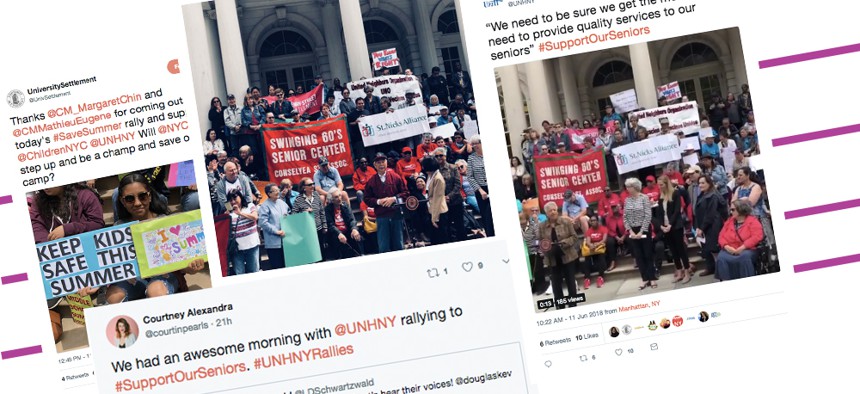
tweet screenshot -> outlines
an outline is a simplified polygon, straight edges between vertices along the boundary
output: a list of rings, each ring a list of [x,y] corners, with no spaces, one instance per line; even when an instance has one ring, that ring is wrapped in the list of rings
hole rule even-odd
[[[570,369],[599,380],[632,366],[629,376],[647,379],[651,372],[632,367],[711,351],[714,360],[744,348],[745,339],[719,349],[707,338],[780,325],[786,310],[785,273],[781,263],[781,234],[774,231],[773,208],[782,195],[769,191],[767,180],[775,170],[770,164],[772,128],[757,126],[759,115],[753,106],[754,78],[749,78],[743,29],[736,25],[692,28],[714,11],[715,4],[637,0],[569,4],[522,1],[469,3],[469,34],[485,38],[470,54],[494,65],[494,78],[475,79],[476,86],[494,89],[495,97],[483,97],[481,103],[499,106],[492,114],[482,105],[486,126],[504,125],[513,197],[518,209],[519,239],[523,243],[529,293],[519,301],[531,314],[536,336],[528,342],[530,365],[540,388],[553,392],[568,381]]]
[[[254,392],[319,393],[344,392],[383,393],[457,392],[470,393],[527,393],[517,315],[506,310],[512,302],[508,258],[498,243],[492,241],[479,250],[462,250],[457,259],[440,260],[427,251],[413,256],[408,263],[391,258],[377,264],[377,273],[356,265],[305,274],[300,277],[278,278],[151,300],[147,305],[97,308],[88,313],[88,327],[100,392]]]

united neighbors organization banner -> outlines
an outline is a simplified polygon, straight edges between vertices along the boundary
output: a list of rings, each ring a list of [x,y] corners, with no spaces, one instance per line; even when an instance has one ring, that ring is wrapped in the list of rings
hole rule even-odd
[[[358,123],[364,146],[367,147],[376,145],[422,134],[431,131],[427,120],[427,114],[424,106],[411,106],[391,112],[386,112],[374,115],[359,118]]]
[[[353,165],[345,114],[334,118],[297,124],[264,124],[263,129],[263,141],[265,148],[270,180],[277,183],[284,179],[288,178],[296,185],[302,177],[312,177],[318,166],[319,157],[324,156],[328,158],[331,167],[337,169],[341,176],[353,175]]]
[[[597,202],[603,194],[603,188],[607,186],[606,166],[603,151],[599,150],[580,155],[572,153],[558,154],[536,157],[535,161],[536,179],[541,208],[550,201],[556,202],[558,206],[562,206],[564,192],[569,189],[583,195],[589,203]]]
[[[419,102],[423,101],[420,85],[417,76],[403,75],[389,75],[349,82],[345,85],[350,91],[350,97],[354,100],[360,97],[365,97],[364,88],[369,85],[374,87],[373,95],[381,97],[383,96],[391,98],[392,107],[397,108],[398,104],[405,100],[405,96],[406,92],[411,92],[415,94],[415,100]]]
[[[648,130],[649,134],[657,134],[660,130],[660,125],[659,120],[664,117],[668,118],[671,130],[673,134],[679,130],[683,131],[685,135],[699,133],[700,125],[698,108],[696,102],[687,102],[634,112],[630,114],[639,117],[639,126],[643,126]]]
[[[616,162],[619,174],[624,174],[649,166],[680,160],[681,156],[681,148],[676,135],[660,135],[637,142],[621,146],[613,149],[614,158]]]
[[[77,292],[86,287],[98,287],[137,277],[139,273],[136,252],[133,244],[131,227],[135,222],[80,234],[36,245],[37,255],[40,261],[40,270],[47,299],[54,298]]]

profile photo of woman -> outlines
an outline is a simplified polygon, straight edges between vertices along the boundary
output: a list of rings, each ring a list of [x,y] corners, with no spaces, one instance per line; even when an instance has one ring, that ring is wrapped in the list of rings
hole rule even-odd
[[[707,312],[705,311],[701,311],[699,314],[699,321],[701,322],[705,322],[709,320],[709,316]]]
[[[116,322],[115,326],[115,330],[116,336],[114,341],[114,345],[119,348],[125,348],[129,347],[135,343],[136,337],[135,333],[133,333],[128,321],[124,318],[119,318]]]
[[[613,338],[618,337],[620,334],[618,328],[613,326],[610,330],[610,336]]]

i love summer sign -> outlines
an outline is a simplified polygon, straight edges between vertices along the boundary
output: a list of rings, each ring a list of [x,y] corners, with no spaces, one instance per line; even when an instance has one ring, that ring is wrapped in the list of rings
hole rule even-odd
[[[207,261],[205,239],[200,210],[194,210],[136,224],[132,226],[132,233],[141,277],[145,278],[160,275],[187,268],[190,262],[199,258]]]

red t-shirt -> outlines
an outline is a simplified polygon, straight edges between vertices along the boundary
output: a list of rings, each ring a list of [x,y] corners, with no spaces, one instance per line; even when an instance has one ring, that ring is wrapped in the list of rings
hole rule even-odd
[[[660,197],[660,192],[659,188],[655,183],[655,185],[651,187],[647,187],[647,186],[642,189],[642,193],[648,196],[652,203],[658,201]]]
[[[432,157],[433,151],[435,151],[438,147],[438,145],[434,143],[430,143],[430,144],[426,146],[423,143],[417,147],[416,150],[416,158],[421,159],[426,155],[431,155]]]
[[[408,162],[402,159],[398,160],[397,165],[397,173],[405,178],[410,176],[415,173],[421,172],[421,167],[419,161],[414,156]]]
[[[373,168],[368,166],[364,172],[359,168],[355,168],[353,178],[353,186],[355,190],[359,190],[363,191],[365,188],[365,186],[371,177],[377,173]]]
[[[347,229],[346,223],[344,221],[341,209],[340,207],[335,207],[334,210],[335,227],[341,232],[345,232]]]
[[[600,226],[596,229],[589,227],[586,231],[586,235],[592,243],[597,243],[603,240],[604,235],[608,235],[609,231],[605,226]]]
[[[611,213],[611,207],[612,203],[616,204],[621,205],[621,200],[619,196],[615,193],[611,193],[610,197],[606,198],[605,193],[601,198],[598,203],[598,216],[605,216]],[[622,212],[623,210],[623,204],[622,207]]]
[[[683,176],[680,172],[675,171],[671,173],[665,172],[662,174],[667,176],[672,180],[676,181],[678,185],[682,185],[682,187],[685,183]]]
[[[625,234],[625,228],[623,220],[623,214],[619,214],[618,216],[610,215],[606,216],[605,221],[607,230],[609,235],[613,237],[619,237]]]

